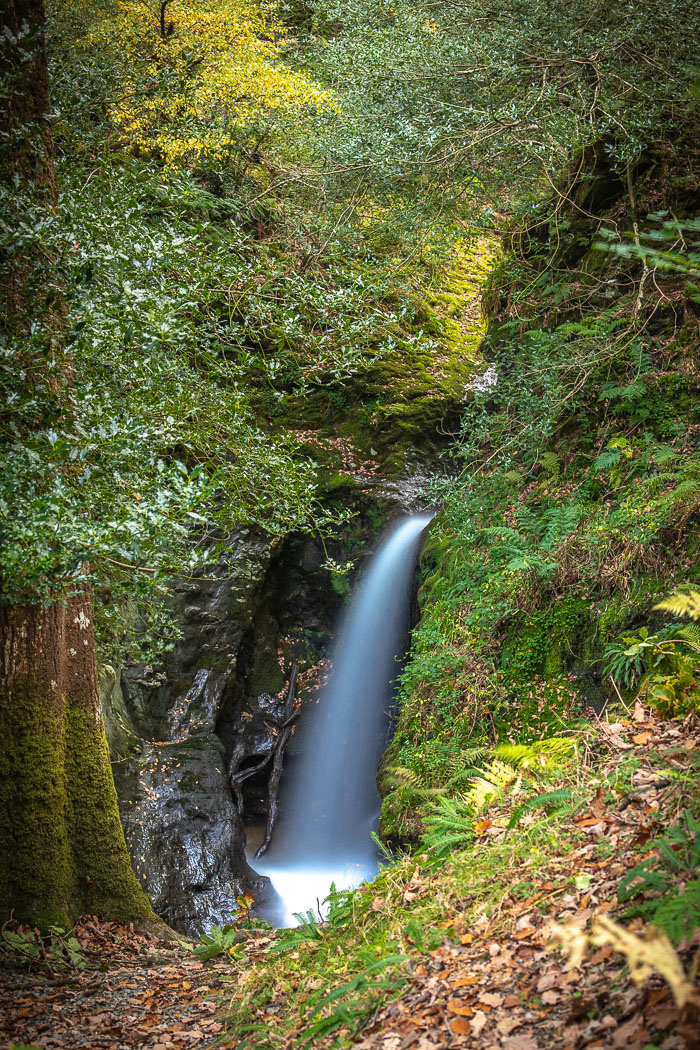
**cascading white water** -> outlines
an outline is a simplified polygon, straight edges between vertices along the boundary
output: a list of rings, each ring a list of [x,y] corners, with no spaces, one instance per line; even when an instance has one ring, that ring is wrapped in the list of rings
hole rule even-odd
[[[387,743],[390,692],[406,634],[412,576],[423,531],[431,519],[429,515],[419,515],[401,521],[382,542],[349,606],[334,654],[332,674],[320,700],[301,729],[305,745],[300,764],[283,787],[282,814],[269,852],[254,867],[269,876],[281,903],[273,916],[279,925],[293,925],[293,914],[314,907],[327,896],[332,882],[339,889],[353,886],[377,873],[377,853],[370,835],[379,814],[380,800],[375,781],[379,761]]]

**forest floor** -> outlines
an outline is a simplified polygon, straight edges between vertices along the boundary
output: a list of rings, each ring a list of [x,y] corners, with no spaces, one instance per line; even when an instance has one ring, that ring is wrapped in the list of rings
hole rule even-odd
[[[538,875],[529,857],[511,870],[513,888],[529,883],[532,891],[524,900],[514,892],[505,896],[496,910],[461,937],[461,945],[443,945],[414,970],[411,989],[375,1017],[356,1050],[418,1050],[455,1045],[491,1050],[617,1050],[680,1050],[700,1047],[700,988],[684,1014],[675,1003],[669,984],[657,973],[641,971],[635,984],[617,943],[597,946],[585,932],[602,916],[621,911],[617,890],[626,873],[648,855],[642,847],[664,826],[677,786],[673,777],[650,768],[645,760],[661,751],[682,780],[690,757],[700,745],[700,724],[662,722],[637,703],[632,719],[619,723],[599,722],[599,730],[614,749],[606,765],[613,771],[616,752],[640,759],[632,790],[621,795],[617,805],[607,805],[603,786],[596,787],[587,809],[578,813],[568,831],[584,831],[585,841],[573,848],[564,828],[559,848],[553,847]],[[700,927],[679,946],[678,958],[695,980],[700,958]],[[651,934],[639,918],[624,925],[643,942]],[[664,942],[646,940],[652,956],[663,969]],[[566,928],[569,958],[559,950],[557,929]],[[610,855],[600,858],[600,844],[605,842]]]
[[[111,1050],[140,1047],[171,1049],[208,1046],[225,1027],[217,1015],[221,1005],[219,994],[230,967],[227,960],[198,961],[188,947],[137,933],[130,927],[83,918],[74,930],[84,950],[85,967],[72,973],[50,975],[5,968],[0,971],[0,1048],[33,1046],[54,1050]]]
[[[355,1039],[358,1050],[425,1050],[455,1046],[485,1050],[648,1050],[687,1050],[700,1047],[700,996],[696,988],[684,1015],[673,999],[683,976],[673,960],[665,968],[671,983],[649,967],[635,984],[617,944],[589,944],[585,958],[571,959],[553,941],[552,930],[566,925],[570,947],[583,949],[593,922],[612,914],[619,919],[618,887],[628,871],[654,851],[644,851],[678,808],[679,788],[693,771],[700,744],[700,723],[691,717],[683,724],[662,720],[638,703],[628,717],[615,723],[600,719],[596,735],[604,756],[597,768],[612,776],[619,761],[633,762],[632,787],[611,796],[600,781],[590,792],[590,802],[559,830],[547,857],[520,857],[508,873],[510,889],[497,907],[466,926],[460,919],[460,900],[446,901],[444,925],[455,932],[434,950],[416,955],[399,998],[381,1002]],[[74,931],[84,951],[85,968],[72,973],[47,975],[6,966],[0,971],[0,1050],[28,1046],[59,1050],[107,1050],[225,1046],[303,1046],[303,1025],[288,1022],[297,1010],[292,997],[272,994],[256,1013],[257,1032],[233,1031],[240,995],[273,967],[265,957],[271,931],[252,931],[242,956],[199,962],[184,943],[163,942],[122,925],[83,919]],[[677,958],[694,981],[700,957],[700,928],[680,944]],[[434,877],[421,878],[419,867],[401,891],[405,900],[419,900],[436,890]],[[628,934],[650,935],[640,918],[624,922]],[[501,835],[498,819],[484,822],[484,840]],[[664,970],[662,943],[651,944],[654,963]],[[334,1037],[314,1040],[312,1045],[332,1046]],[[378,912],[389,903],[378,897],[371,906]]]

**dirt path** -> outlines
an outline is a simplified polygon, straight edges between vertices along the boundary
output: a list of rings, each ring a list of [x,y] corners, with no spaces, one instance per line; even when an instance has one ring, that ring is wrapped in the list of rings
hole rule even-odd
[[[78,924],[77,935],[84,947],[88,966],[77,973],[46,977],[20,969],[0,969],[0,1050],[16,1045],[27,1045],[55,1050],[122,1050],[126,1048],[162,1048],[166,1050],[208,1046],[223,1029],[216,1013],[222,1003],[217,994],[222,988],[228,967],[225,962],[200,963],[187,949],[137,934],[115,923],[102,924],[85,919]]]

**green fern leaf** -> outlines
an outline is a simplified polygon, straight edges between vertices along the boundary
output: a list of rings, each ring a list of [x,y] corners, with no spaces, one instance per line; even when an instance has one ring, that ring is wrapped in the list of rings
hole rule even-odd
[[[548,771],[557,770],[576,754],[577,742],[575,737],[562,737],[560,738],[550,738],[525,744],[500,744],[495,747],[495,755],[519,769],[526,769]]]
[[[663,898],[653,912],[653,922],[666,932],[671,940],[676,944],[685,937],[691,937],[700,924],[700,880],[694,880],[687,883],[684,889],[677,893]]]
[[[700,620],[700,592],[694,589],[690,589],[686,591],[679,590],[653,607],[655,610],[666,611],[679,616],[687,616],[694,620]]]
[[[694,623],[687,625],[680,630],[676,632],[679,638],[688,643],[695,648],[700,648],[700,627]]]
[[[507,830],[512,830],[519,822],[524,812],[541,807],[547,808],[552,807],[556,810],[563,808],[565,803],[569,802],[573,796],[573,791],[570,789],[558,789],[544,794],[528,800],[519,805],[514,812],[507,826]]]

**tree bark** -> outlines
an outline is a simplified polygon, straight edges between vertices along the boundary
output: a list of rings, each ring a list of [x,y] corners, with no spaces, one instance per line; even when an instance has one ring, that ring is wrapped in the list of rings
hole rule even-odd
[[[90,594],[86,589],[63,603],[0,609],[0,896],[2,914],[45,927],[52,924],[68,927],[79,914],[88,913],[128,920],[154,920],[152,909],[132,870],[121,825],[100,708]]]
[[[44,43],[45,18],[43,0],[4,0],[0,6],[0,31],[4,37],[3,50],[0,54],[0,72],[9,79],[9,89],[0,100],[0,130],[3,142],[2,174],[6,176],[10,171],[32,182],[35,189],[51,199],[56,199],[57,191],[52,132],[49,120],[50,110],[48,73]]]
[[[119,816],[100,709],[91,598],[88,587],[52,604],[0,605],[0,915],[45,927],[51,924],[66,926],[87,911],[105,917],[154,922],[156,917],[131,868]],[[18,179],[43,206],[54,208],[57,192],[51,133],[47,65],[43,41],[44,17],[43,0],[5,0],[0,7],[1,71],[6,87],[0,99],[0,174],[6,181]],[[73,371],[64,351],[65,308],[36,289],[32,273],[36,261],[26,252],[21,257],[7,260],[1,315],[7,333],[19,349],[20,364],[31,326],[38,318],[51,340],[51,356],[60,361],[63,383],[57,385],[57,395],[69,390]],[[57,396],[58,409],[70,419],[69,398]],[[49,387],[53,382],[48,363],[43,378]]]

